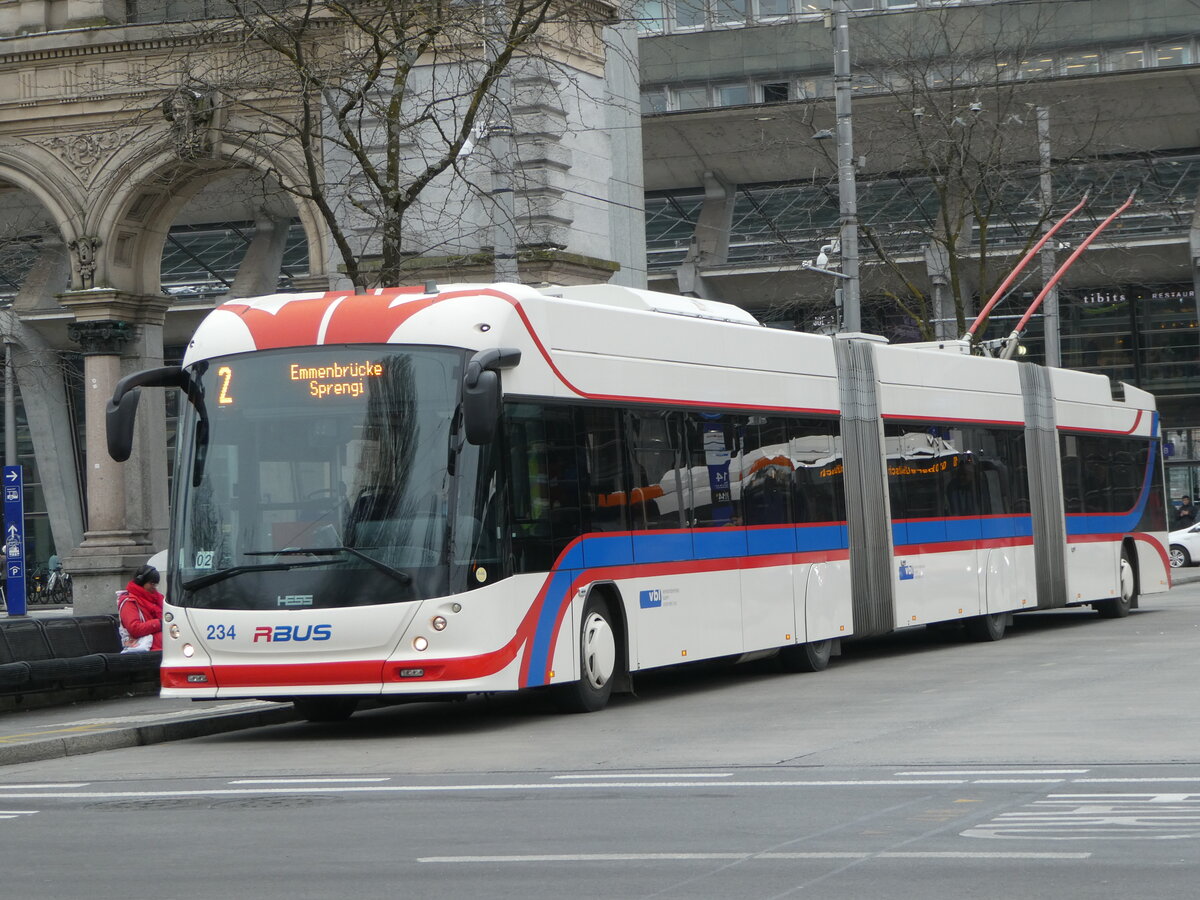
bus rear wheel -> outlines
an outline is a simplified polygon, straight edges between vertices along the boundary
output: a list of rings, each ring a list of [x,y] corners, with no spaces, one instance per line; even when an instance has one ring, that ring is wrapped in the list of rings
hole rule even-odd
[[[293,704],[299,716],[311,723],[325,723],[345,721],[354,713],[358,705],[358,699],[354,697],[336,696],[293,697]]]
[[[967,619],[964,624],[967,636],[973,640],[981,642],[994,642],[1002,639],[1006,632],[1008,618],[1006,613],[997,613],[978,616]]]
[[[833,644],[832,638],[826,640],[790,645],[781,648],[778,657],[779,667],[785,672],[793,673],[822,671],[827,668],[832,654]]]
[[[613,678],[617,674],[618,642],[607,605],[597,598],[589,597],[583,609],[578,645],[579,653],[579,680],[553,688],[553,697],[560,710],[569,713],[581,713],[598,711],[607,705],[613,689]]]
[[[1094,603],[1093,607],[1101,618],[1126,618],[1137,601],[1137,576],[1131,560],[1128,549],[1123,549],[1121,554],[1120,571],[1120,597]]]

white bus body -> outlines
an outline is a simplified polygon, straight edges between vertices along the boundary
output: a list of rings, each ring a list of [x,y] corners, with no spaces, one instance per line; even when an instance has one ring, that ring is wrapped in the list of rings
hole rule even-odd
[[[463,284],[437,288],[279,296],[226,302],[201,323],[182,364],[204,394],[180,438],[162,676],[164,697],[378,697],[501,691],[578,682],[588,653],[584,605],[599,597],[615,636],[597,652],[616,654],[608,679],[687,661],[801,647],[829,650],[841,639],[958,620],[999,626],[1015,611],[1090,603],[1121,615],[1137,597],[1169,588],[1158,416],[1151,395],[1127,385],[1118,400],[1103,377],[963,354],[961,346],[891,346],[868,336],[827,337],[768,329],[736,307],[612,286],[552,288]],[[536,455],[544,450],[536,411],[617,422],[626,490],[592,490],[601,470],[567,478],[580,506],[551,507],[567,517],[612,515],[623,527],[539,538],[540,472],[498,462],[492,479],[507,484],[504,534],[485,534],[492,509],[453,486],[477,451],[461,444],[456,383],[433,388],[442,347],[470,358],[490,349],[520,350],[519,363],[501,368],[506,423],[487,454],[510,452],[518,426]],[[384,456],[419,452],[417,478],[446,485],[402,514],[431,550],[379,573],[340,546],[351,530],[387,517],[354,513],[357,474]],[[375,368],[391,348],[420,348],[401,368],[398,408],[430,410],[417,440],[370,425],[348,438],[325,413],[378,394]],[[1087,471],[1085,453],[1101,452],[1125,481],[1138,463],[1137,490],[1112,486],[1093,511],[1072,472]],[[438,552],[468,573],[461,589],[426,597],[418,583]],[[292,482],[314,473],[309,496],[251,455],[290,452],[287,445],[312,447],[296,454]],[[690,458],[643,478],[628,453],[647,461],[677,434]],[[327,498],[341,509],[323,544],[298,510]],[[799,508],[835,483],[846,513],[833,520]],[[467,533],[502,547],[487,566],[465,553]],[[965,506],[947,516],[951,496],[959,468],[972,486]],[[239,418],[237,446],[205,443]],[[661,421],[665,438],[630,437],[634,415],[645,429]],[[279,402],[254,400],[277,369]],[[463,522],[471,502],[477,521],[455,525],[438,511],[449,502]],[[521,491],[537,521],[519,526],[516,505]],[[306,415],[283,416],[293,388]],[[353,600],[326,602],[320,592],[335,589]],[[578,453],[608,453],[591,438]]]

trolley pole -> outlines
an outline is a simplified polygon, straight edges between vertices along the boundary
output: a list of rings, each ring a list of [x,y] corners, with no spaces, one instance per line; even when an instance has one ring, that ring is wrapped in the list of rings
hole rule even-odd
[[[861,319],[856,182],[851,113],[851,75],[848,16],[845,0],[829,0],[834,43],[834,78],[839,204],[839,229],[841,268],[844,275],[842,329],[845,333],[862,331]]]

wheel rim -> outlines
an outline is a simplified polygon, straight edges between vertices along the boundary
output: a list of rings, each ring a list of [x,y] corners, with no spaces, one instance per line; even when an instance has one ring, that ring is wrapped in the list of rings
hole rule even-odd
[[[1133,599],[1135,582],[1134,573],[1131,565],[1124,557],[1121,561],[1120,579],[1121,589],[1121,598],[1123,602],[1129,602]]]
[[[582,648],[583,678],[592,688],[602,688],[612,676],[615,667],[616,655],[616,641],[611,627],[605,616],[593,611],[585,621],[582,634]]]
[[[1184,554],[1181,548],[1171,548],[1169,556],[1170,556],[1170,563],[1171,567],[1176,568],[1184,567]],[[1125,575],[1123,571],[1121,575]]]

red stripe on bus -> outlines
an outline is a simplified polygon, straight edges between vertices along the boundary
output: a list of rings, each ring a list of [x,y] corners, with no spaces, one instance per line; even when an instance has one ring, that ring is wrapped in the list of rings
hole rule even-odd
[[[894,555],[934,554],[970,550],[980,550],[1004,547],[1029,546],[1033,544],[1033,539],[1030,535],[1016,537],[979,539],[946,542],[921,543],[900,545],[894,547]]]
[[[925,423],[933,422],[938,423],[955,423],[1020,427],[1025,427],[1025,422],[1018,420],[1004,420],[958,417],[915,415],[897,413],[881,414],[882,419],[886,421]],[[1020,395],[1011,395],[1015,397]]]
[[[1138,408],[1133,424],[1127,430],[1088,428],[1076,426],[1059,425],[1058,430],[1062,432],[1076,432],[1100,434],[1129,435],[1133,433],[1139,425],[1145,411]]]

